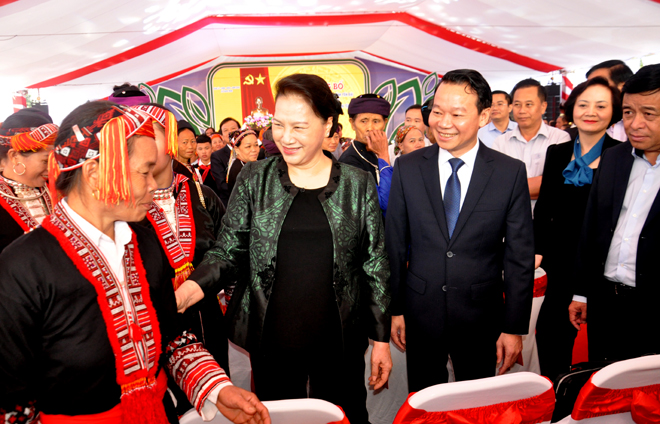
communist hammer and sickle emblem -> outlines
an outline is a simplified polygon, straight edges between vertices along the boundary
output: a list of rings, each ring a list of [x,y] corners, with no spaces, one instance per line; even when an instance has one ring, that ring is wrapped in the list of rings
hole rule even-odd
[[[254,85],[254,79],[253,75],[250,74],[245,77],[245,81],[242,83],[245,85]]]

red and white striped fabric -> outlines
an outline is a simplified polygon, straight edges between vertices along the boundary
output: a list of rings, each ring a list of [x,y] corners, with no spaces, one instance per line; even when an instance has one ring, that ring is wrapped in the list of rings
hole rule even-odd
[[[566,75],[562,75],[562,103],[566,101],[570,95],[574,86],[573,87],[573,83],[570,80]]]
[[[264,406],[268,409],[272,424],[350,424],[341,408],[327,401],[316,399],[291,399],[293,400],[270,401],[263,402]],[[203,424],[204,422],[195,410],[190,410],[180,418],[179,424]],[[232,422],[222,415],[218,413],[213,420],[205,423],[214,424],[231,424]]]
[[[651,423],[660,422],[660,355],[652,355],[618,362],[608,366],[593,374],[580,392],[571,415],[563,419],[559,423],[602,424]]]
[[[168,358],[168,368],[175,381],[184,392],[196,410],[201,415],[204,404],[212,390],[232,384],[224,371],[217,363],[212,356],[194,336],[185,332],[182,336],[178,337],[167,346],[165,354]]]
[[[550,423],[555,404],[555,396],[552,384],[547,378],[527,372],[513,374],[468,381],[436,385],[410,395],[399,411],[393,424],[411,424],[432,423],[455,424],[495,424],[514,423],[527,424]]]

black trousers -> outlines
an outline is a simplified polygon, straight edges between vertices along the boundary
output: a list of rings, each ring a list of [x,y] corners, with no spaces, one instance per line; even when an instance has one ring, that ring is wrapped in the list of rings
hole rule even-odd
[[[548,289],[539,314],[536,327],[536,336],[541,374],[553,381],[561,374],[569,372],[572,364],[572,354],[577,331],[570,322],[568,310],[573,295],[570,291],[550,290],[551,279],[548,283]]]
[[[447,359],[450,354],[456,381],[470,380],[494,376],[496,368],[496,344],[499,334],[492,331],[476,334],[472,333],[452,335],[448,334],[443,337],[433,337],[418,331],[412,326],[406,326],[406,352],[409,392],[415,392],[431,386],[448,382]]]
[[[365,368],[365,353],[368,346],[368,338],[364,335],[344,335],[344,350],[340,339],[319,343],[303,348],[289,348],[271,344],[263,346],[260,351],[251,353],[251,361],[256,395],[261,401],[307,398],[307,397],[325,400],[341,407],[352,424],[364,424],[369,422],[366,407],[366,390],[364,378]],[[307,388],[308,380],[310,392],[308,397]]]
[[[642,299],[637,289],[626,288],[603,278],[589,294],[587,308],[589,361],[629,359],[652,353],[660,353],[660,343],[658,335],[658,325],[657,314],[648,308],[648,299]]]

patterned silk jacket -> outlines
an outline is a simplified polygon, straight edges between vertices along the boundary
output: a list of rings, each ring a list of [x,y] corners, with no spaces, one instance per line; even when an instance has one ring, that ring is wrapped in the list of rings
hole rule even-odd
[[[269,299],[275,278],[278,240],[282,224],[299,189],[289,180],[287,164],[281,157],[275,157],[265,160],[247,163],[239,175],[223,219],[223,227],[213,248],[208,251],[203,261],[189,278],[199,284],[207,296],[213,296],[229,283],[238,281],[227,312],[230,322],[229,334],[232,341],[250,351],[259,348]],[[384,231],[375,182],[368,173],[348,165],[340,164],[334,158],[329,183],[319,197],[332,231],[334,250],[334,289],[344,331],[360,322],[360,326],[373,341],[389,342],[391,319],[390,313],[389,264],[384,245]]]

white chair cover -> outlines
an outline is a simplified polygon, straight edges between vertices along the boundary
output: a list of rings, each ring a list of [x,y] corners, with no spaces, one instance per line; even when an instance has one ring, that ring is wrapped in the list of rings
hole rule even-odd
[[[602,369],[594,374],[591,379],[591,383],[597,387],[607,389],[617,390],[656,385],[660,384],[660,355],[653,355],[617,362]],[[631,424],[635,422],[629,412],[620,413],[591,418],[579,419],[574,419],[570,416],[566,417],[559,422],[564,424],[569,423],[592,424]]]
[[[517,373],[475,380],[443,384],[430,387],[414,394],[408,398],[407,403],[412,409],[434,412],[465,410],[527,399],[543,395],[552,390],[552,384],[548,379],[528,372]],[[546,415],[554,409],[554,394],[550,393],[551,404],[545,411]],[[403,419],[400,415],[396,417],[395,424]]]
[[[324,424],[342,422],[345,418],[343,411],[338,407],[329,402],[317,399],[291,399],[293,400],[271,401],[262,402],[269,411],[272,424]],[[180,418],[180,424],[203,424],[204,422],[197,412],[193,408]],[[213,420],[206,423],[219,424],[230,424],[232,423],[218,412]]]

